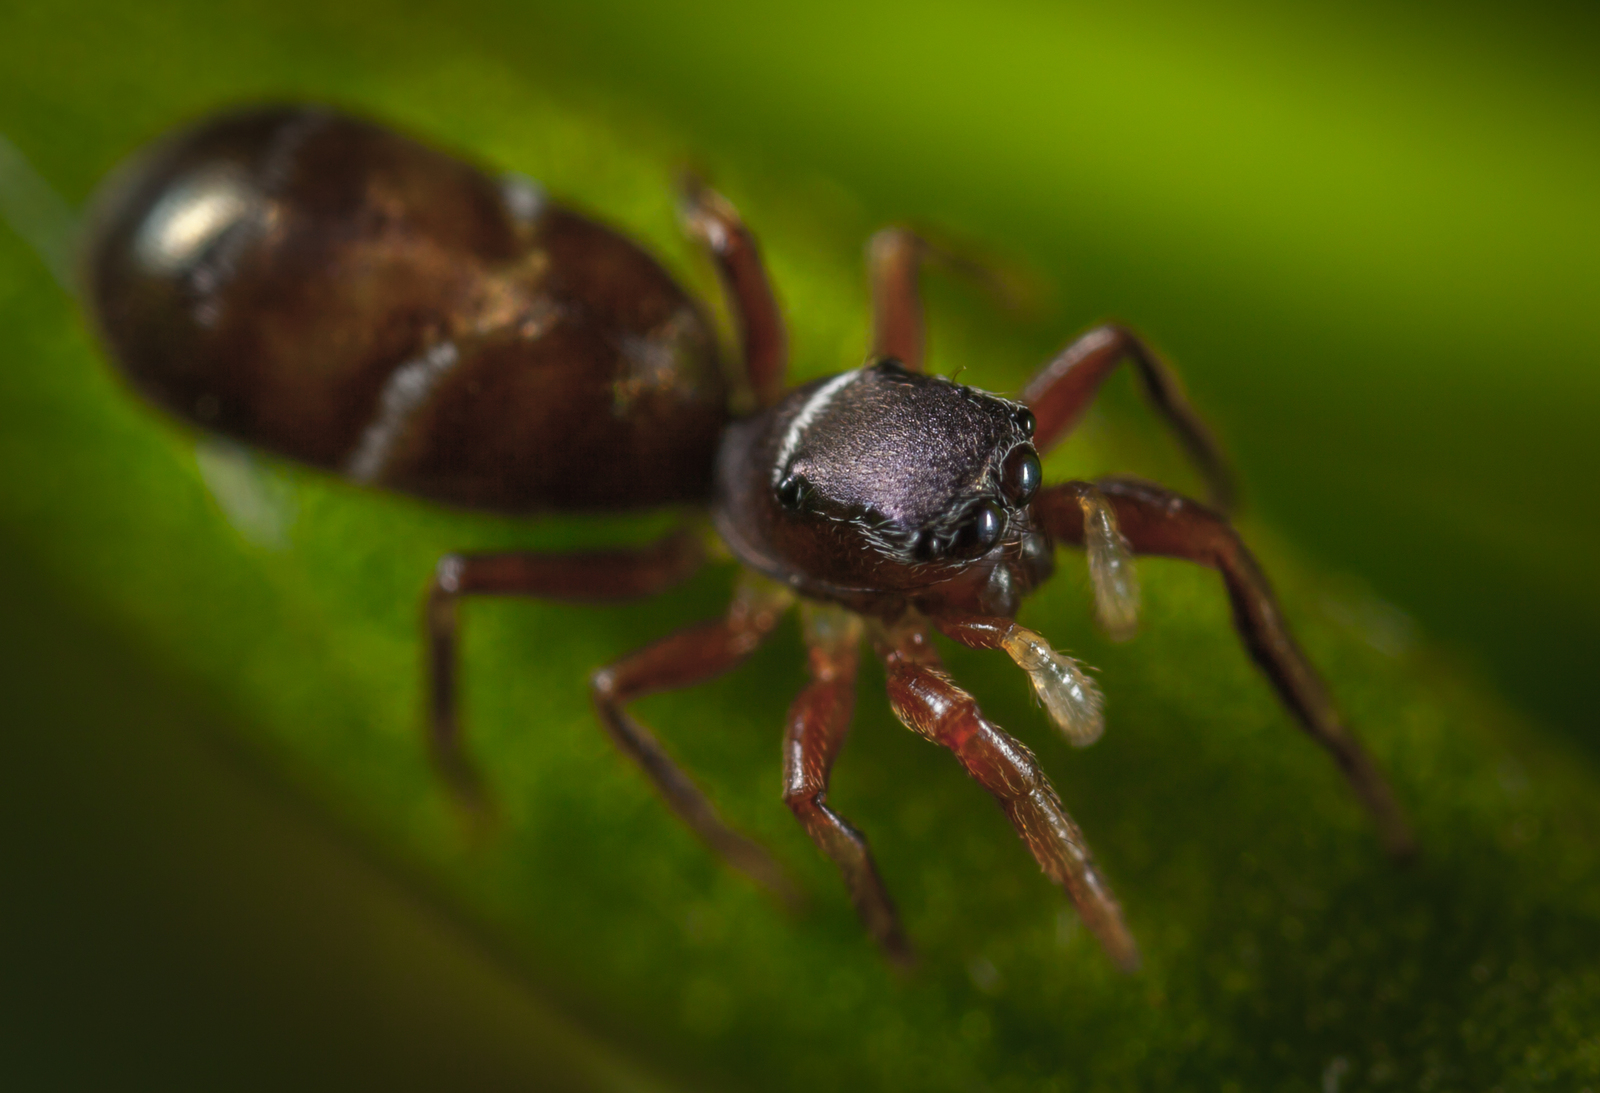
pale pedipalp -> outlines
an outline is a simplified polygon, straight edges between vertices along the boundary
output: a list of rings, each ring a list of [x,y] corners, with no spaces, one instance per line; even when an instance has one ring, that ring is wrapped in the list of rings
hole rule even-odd
[[[1118,528],[1113,510],[1102,491],[1089,486],[1078,493],[1078,499],[1084,518],[1084,541],[1098,624],[1113,641],[1130,640],[1137,631],[1140,600],[1140,591],[1133,553]]]
[[[1103,695],[1078,661],[1053,649],[1047,640],[1035,632],[1013,624],[1001,640],[1001,648],[1028,674],[1036,695],[1044,706],[1053,723],[1072,745],[1082,747],[1094,743],[1104,731]]]

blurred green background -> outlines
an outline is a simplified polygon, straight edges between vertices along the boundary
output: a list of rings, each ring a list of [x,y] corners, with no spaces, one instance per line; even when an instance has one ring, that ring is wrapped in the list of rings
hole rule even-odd
[[[177,122],[242,99],[300,97],[344,103],[545,181],[641,237],[702,290],[709,280],[675,233],[667,184],[679,162],[703,163],[762,234],[793,326],[798,374],[851,364],[865,342],[858,246],[875,224],[907,217],[947,227],[1039,271],[1054,289],[1039,315],[1000,317],[953,285],[931,284],[934,367],[1006,391],[1087,323],[1114,315],[1166,349],[1239,461],[1256,540],[1334,685],[1416,809],[1431,854],[1413,874],[1389,871],[1320,759],[1292,735],[1232,646],[1210,581],[1153,564],[1147,635],[1123,649],[1092,636],[1073,580],[1058,580],[1030,617],[1104,669],[1113,731],[1081,757],[1045,739],[1014,679],[976,656],[951,659],[997,717],[1035,744],[1124,893],[1151,965],[1136,981],[1114,978],[953,763],[893,733],[870,671],[837,796],[877,841],[926,960],[910,986],[886,975],[776,798],[777,723],[801,676],[792,632],[734,681],[644,709],[732,812],[795,863],[819,903],[811,919],[786,921],[704,859],[588,724],[581,683],[588,668],[717,605],[729,575],[712,572],[657,604],[598,612],[500,604],[471,613],[469,712],[508,801],[508,832],[488,848],[462,842],[415,747],[415,595],[437,553],[462,546],[566,544],[641,533],[630,521],[512,524],[421,509],[273,467],[264,475],[295,520],[279,550],[241,539],[203,489],[191,440],[131,404],[101,364],[70,301],[19,237],[0,232],[0,557],[6,564],[5,898],[4,1056],[18,1087],[755,1088],[1574,1088],[1600,1074],[1593,671],[1600,614],[1593,421],[1600,417],[1600,27],[1589,11],[1559,7],[1177,4],[651,5],[164,3],[0,7],[0,129],[73,204],[126,152]],[[1194,485],[1122,382],[1051,474],[1130,470]]]

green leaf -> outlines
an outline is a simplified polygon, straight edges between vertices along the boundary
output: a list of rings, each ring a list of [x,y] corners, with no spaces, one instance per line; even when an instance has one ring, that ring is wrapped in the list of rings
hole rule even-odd
[[[59,601],[113,637],[75,650],[71,664],[120,688],[130,644],[188,720],[215,722],[484,938],[495,959],[543,999],[542,1017],[492,1000],[480,1005],[540,1044],[548,1083],[785,1089],[1575,1088],[1600,1078],[1600,889],[1594,884],[1600,783],[1591,760],[1537,728],[1427,641],[1362,581],[1319,569],[1254,516],[1243,522],[1311,654],[1415,817],[1425,852],[1410,870],[1391,866],[1330,762],[1295,729],[1236,644],[1215,575],[1168,561],[1141,564],[1147,609],[1139,640],[1114,646],[1095,636],[1078,559],[1026,607],[1022,620],[1100,669],[1110,728],[1096,747],[1077,753],[1054,737],[1005,658],[951,649],[948,663],[994,718],[1035,747],[1120,894],[1147,959],[1139,975],[1118,975],[1036,869],[1000,813],[949,757],[895,725],[871,669],[829,800],[869,835],[923,960],[911,979],[894,976],[857,926],[837,880],[779,802],[779,732],[805,658],[792,625],[730,678],[638,707],[731,819],[776,849],[814,897],[809,915],[788,917],[719,865],[680,827],[594,724],[584,684],[591,669],[723,606],[734,574],[714,567],[680,590],[635,606],[584,608],[529,602],[475,602],[465,611],[466,715],[473,749],[503,807],[504,824],[484,842],[462,829],[426,763],[420,735],[418,597],[437,557],[450,550],[614,542],[648,533],[652,519],[507,521],[439,510],[270,463],[251,469],[197,452],[195,437],[135,402],[103,362],[81,317],[19,237],[0,236],[0,301],[7,366],[0,382],[0,526],[17,580],[42,614]],[[673,223],[671,176],[684,157],[699,158],[759,232],[794,328],[796,376],[810,378],[858,361],[867,338],[859,251],[881,202],[736,148],[709,148],[644,102],[628,66],[651,19],[619,36],[612,68],[583,66],[583,28],[512,11],[491,6],[455,18],[370,5],[323,11],[301,1],[222,8],[172,3],[15,10],[0,52],[0,129],[75,203],[126,152],[174,123],[238,99],[301,96],[343,103],[542,182],[644,241],[703,294],[713,285]],[[935,366],[991,390],[1012,391],[1065,331],[1060,318],[1016,324],[937,284],[933,289]],[[1194,484],[1124,383],[1046,468],[1047,479],[1119,469]],[[1191,198],[1158,178],[1135,196],[1175,223]],[[518,64],[497,31],[549,58],[576,41],[565,70]],[[1181,337],[1157,331],[1207,395]],[[63,718],[102,718],[116,711],[65,702]],[[241,503],[282,519],[229,521]],[[1330,318],[1282,322],[1314,333]]]

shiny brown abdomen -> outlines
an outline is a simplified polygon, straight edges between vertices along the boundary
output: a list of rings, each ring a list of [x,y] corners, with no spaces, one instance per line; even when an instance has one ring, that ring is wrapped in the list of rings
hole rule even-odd
[[[699,307],[636,245],[591,221],[547,202],[531,182],[491,180],[473,167],[374,125],[313,108],[273,108],[226,116],[169,137],[119,171],[95,203],[85,260],[88,301],[112,355],[139,390],[161,406],[206,429],[363,481],[460,506],[508,512],[628,508],[708,499],[717,442],[727,415],[727,391],[711,328]]]

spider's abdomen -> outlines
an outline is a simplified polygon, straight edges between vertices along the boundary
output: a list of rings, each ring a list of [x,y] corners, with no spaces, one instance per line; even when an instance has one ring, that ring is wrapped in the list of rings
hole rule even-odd
[[[457,505],[515,512],[546,508],[605,509],[708,497],[716,442],[726,415],[726,386],[705,315],[654,261],[626,238],[546,200],[526,181],[495,182],[472,166],[374,125],[323,110],[289,107],[224,116],[170,137],[125,168],[97,201],[85,259],[88,301],[114,358],[146,397],[197,425],[349,477]]]

